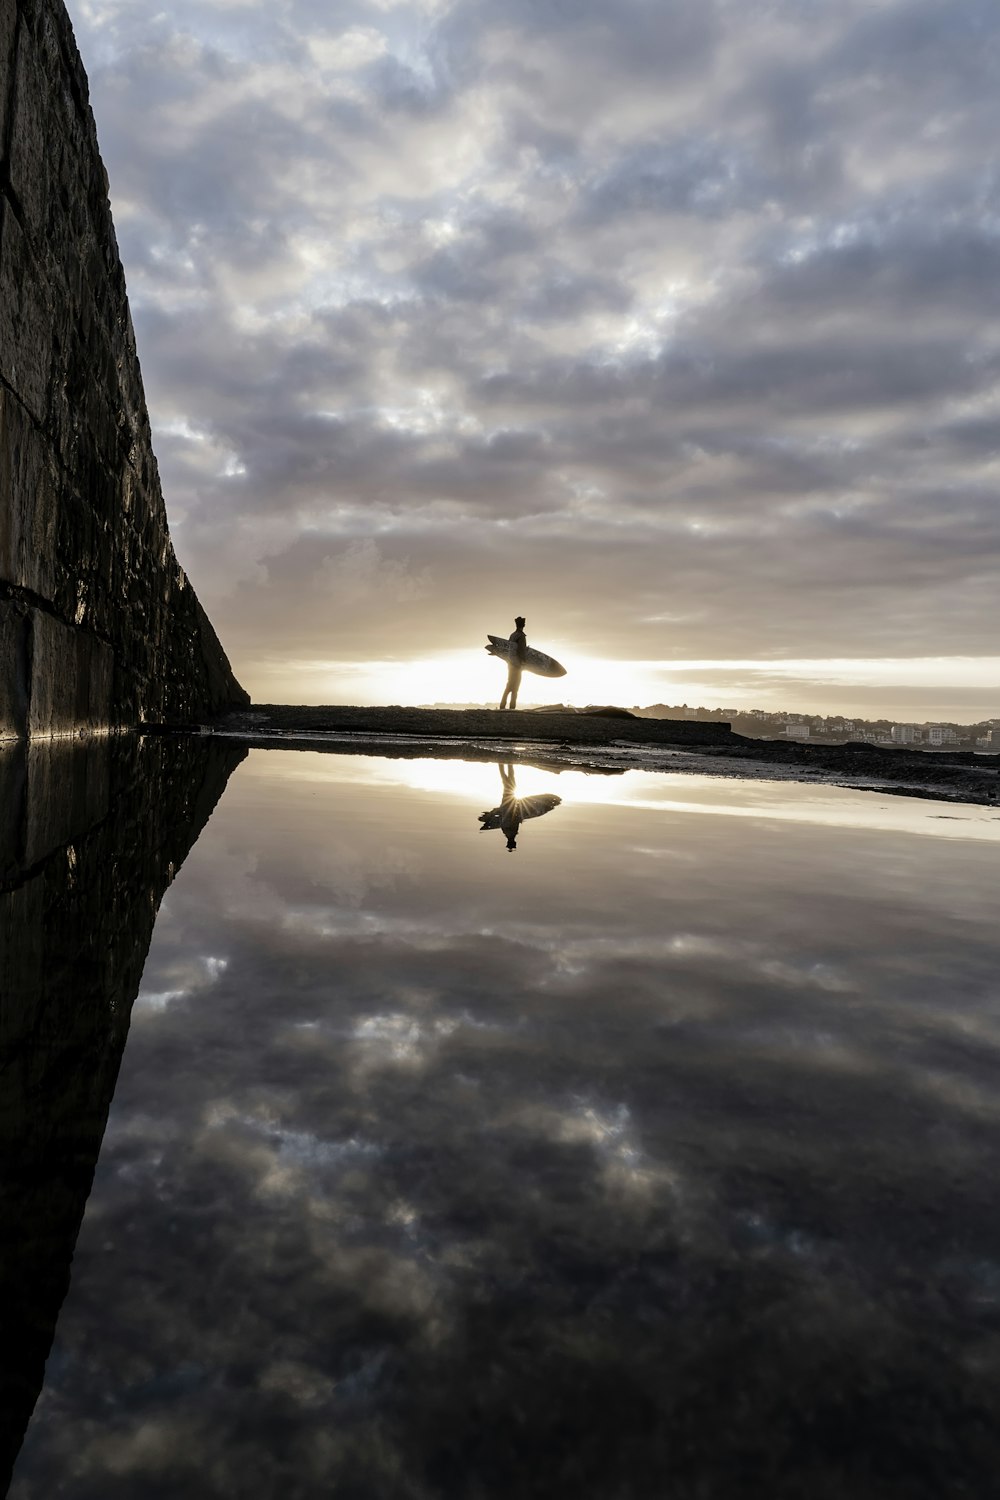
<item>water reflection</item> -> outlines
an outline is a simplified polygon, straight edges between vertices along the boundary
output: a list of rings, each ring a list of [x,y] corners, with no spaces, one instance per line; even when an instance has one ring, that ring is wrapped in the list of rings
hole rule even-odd
[[[5,814],[0,835],[0,1158],[3,1164],[3,1211],[0,1217],[0,1300],[4,1334],[0,1350],[0,1483],[4,1485],[39,1390],[106,1121],[159,900],[213,808],[233,767],[244,757],[239,749],[130,738],[11,746],[0,752],[0,778]]]
[[[1000,1214],[994,1183],[1000,1121],[996,841],[915,837],[941,807],[908,805],[905,831],[865,829],[863,796],[788,788],[789,808],[819,795],[837,809],[837,823],[727,813],[753,804],[745,783],[696,788],[692,817],[673,778],[630,776],[615,804],[587,800],[588,780],[563,773],[564,801],[525,863],[500,860],[473,820],[482,781],[449,798],[408,765],[371,770],[348,758],[252,752],[165,900],[148,957],[67,1301],[12,1493],[26,1497],[254,1496],[527,1497],[932,1496],[991,1493],[999,1450],[993,1414],[1000,1363]]]
[[[481,831],[501,830],[506,838],[506,847],[509,852],[516,849],[516,838],[522,822],[544,815],[560,805],[562,798],[550,792],[521,797],[517,794],[514,764],[499,762],[498,767],[501,777],[502,795],[500,805],[479,815]]]

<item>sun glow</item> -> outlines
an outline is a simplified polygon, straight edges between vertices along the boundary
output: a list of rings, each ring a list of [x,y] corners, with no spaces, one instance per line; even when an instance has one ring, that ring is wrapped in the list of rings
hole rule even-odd
[[[551,791],[562,797],[562,822],[573,818],[573,809],[613,805],[643,815],[675,819],[690,816],[818,826],[1000,844],[1000,823],[993,808],[964,805],[960,810],[939,803],[826,784],[804,783],[780,777],[771,780],[731,779],[688,771],[651,773],[636,769],[612,776],[570,767],[559,769],[544,764],[545,747],[535,747],[538,763],[498,754],[499,763],[514,761],[517,794],[522,797]],[[388,794],[404,790],[444,806],[460,803],[485,809],[500,802],[503,787],[498,765],[486,762],[428,758],[386,758],[304,751],[288,752],[255,749],[238,773],[242,779],[293,786],[379,787]]]
[[[356,662],[287,662],[259,666],[243,678],[256,702],[341,703],[403,705],[498,703],[506,681],[505,665],[478,648],[451,652],[412,661],[389,660]],[[627,706],[655,701],[650,695],[667,691],[667,684],[654,671],[658,664],[583,657],[546,640],[546,649],[567,667],[567,676],[553,680],[524,673],[518,703],[523,708],[563,702],[580,706],[611,703]],[[293,690],[289,685],[293,680],[299,685]]]
[[[568,668],[565,678],[550,679],[524,674],[518,705],[522,709],[563,702],[577,706],[608,703],[628,707],[658,703],[850,714],[867,717],[972,722],[997,715],[1000,657],[981,657],[617,660],[581,655],[564,642],[546,639],[545,648]],[[498,703],[505,683],[505,666],[476,647],[410,660],[268,660],[237,664],[238,675],[257,703],[424,705],[445,704],[491,705]]]

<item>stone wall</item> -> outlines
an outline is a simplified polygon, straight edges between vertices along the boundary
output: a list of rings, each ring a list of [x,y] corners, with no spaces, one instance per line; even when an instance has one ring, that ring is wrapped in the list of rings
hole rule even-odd
[[[248,701],[173,551],[159,482],[125,288],[85,76],[62,0],[0,0],[0,739],[189,721]]]

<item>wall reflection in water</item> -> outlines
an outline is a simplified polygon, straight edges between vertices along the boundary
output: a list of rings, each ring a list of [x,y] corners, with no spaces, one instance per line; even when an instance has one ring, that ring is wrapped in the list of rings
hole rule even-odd
[[[0,1483],[5,1483],[40,1386],[60,1305],[69,1282],[71,1256],[90,1187],[160,897],[192,845],[243,753],[190,741],[127,738],[10,746],[0,751],[0,790],[5,814],[0,831],[0,1156],[2,1163],[2,1212],[0,1216]]]
[[[1000,1366],[1000,1213],[994,1185],[1000,1130],[997,886],[1000,825],[989,812],[908,803],[894,832],[864,826],[875,799],[827,789],[699,785],[640,774],[602,785],[563,772],[560,805],[508,860],[476,822],[495,796],[496,770],[253,751],[162,905],[43,1393],[18,1465],[13,1495],[98,1500],[153,1496],[636,1497],[934,1496],[991,1493],[1000,1452],[993,1411]],[[518,796],[549,795],[552,773],[517,768]]]

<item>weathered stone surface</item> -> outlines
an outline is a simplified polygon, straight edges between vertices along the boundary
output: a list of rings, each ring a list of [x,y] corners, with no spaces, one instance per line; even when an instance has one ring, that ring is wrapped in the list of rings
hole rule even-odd
[[[51,346],[51,309],[46,306],[46,293],[22,227],[8,202],[5,206],[0,243],[0,375],[10,385],[37,423],[43,419],[46,407]]]
[[[18,400],[0,386],[0,493],[9,502],[0,506],[0,577],[20,589],[28,590],[44,598],[51,598],[54,582],[54,554],[58,500],[58,477],[42,434]]]
[[[62,0],[0,0],[0,401],[0,597],[28,626],[31,657],[28,674],[6,657],[0,672],[0,736],[26,732],[37,735],[191,720],[248,703],[172,549],[151,439],[127,298],[83,69]],[[8,610],[0,635],[5,651],[14,616]],[[27,710],[15,711],[26,692]]]
[[[114,676],[114,658],[109,645],[84,629],[67,626],[44,611],[32,609],[31,614],[31,671],[29,695],[28,735],[76,734],[99,730],[107,725],[111,716],[111,701]]]
[[[7,116],[7,109],[13,75],[12,60],[17,14],[15,0],[0,0],[0,131]],[[0,140],[0,160],[4,159],[2,153],[3,142]]]

